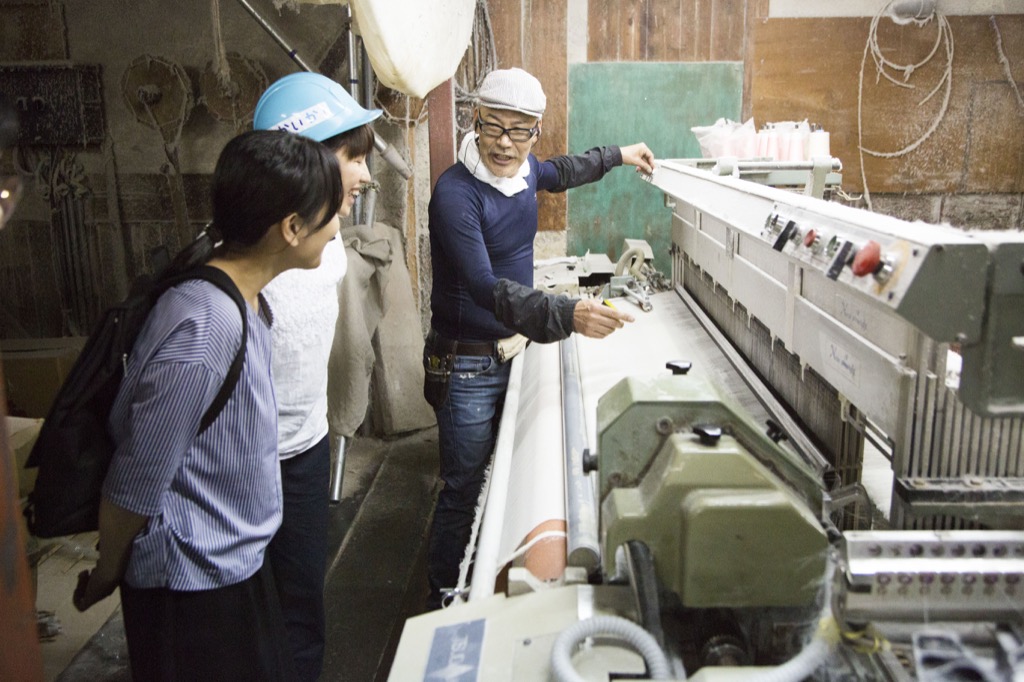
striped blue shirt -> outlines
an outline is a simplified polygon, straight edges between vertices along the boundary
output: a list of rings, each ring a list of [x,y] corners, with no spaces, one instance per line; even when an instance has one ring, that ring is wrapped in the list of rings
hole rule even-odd
[[[249,329],[244,367],[236,387],[219,416],[205,432],[197,437],[201,418],[220,389],[241,342],[242,322],[236,302],[210,282],[192,279],[166,292],[152,309],[135,345],[108,423],[116,448],[104,486],[104,496],[117,506],[150,518],[147,527],[135,538],[124,580],[136,588],[162,587],[178,591],[206,590],[238,583],[252,576],[262,565],[265,548],[280,524],[282,503],[277,444],[277,413],[271,374],[271,315],[262,298],[259,314],[246,305]]]

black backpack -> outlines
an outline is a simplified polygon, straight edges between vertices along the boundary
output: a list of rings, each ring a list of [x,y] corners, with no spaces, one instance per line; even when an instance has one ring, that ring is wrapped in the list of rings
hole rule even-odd
[[[235,388],[244,363],[248,330],[246,304],[240,292],[227,274],[212,266],[203,266],[183,272],[160,277],[154,282],[135,287],[135,291],[122,302],[107,309],[86,343],[55,398],[25,466],[39,467],[35,487],[29,495],[25,514],[30,532],[38,537],[47,538],[97,530],[101,490],[115,447],[107,428],[107,420],[125,372],[129,355],[151,309],[166,290],[187,280],[200,279],[211,282],[230,295],[239,307],[243,322],[242,342],[230,367],[222,387],[202,419],[199,432],[205,431],[218,416]]]

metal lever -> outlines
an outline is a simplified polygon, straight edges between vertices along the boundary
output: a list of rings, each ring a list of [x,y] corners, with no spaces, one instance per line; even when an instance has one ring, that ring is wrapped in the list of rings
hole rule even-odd
[[[645,312],[650,312],[653,307],[645,292],[641,291],[635,291],[630,285],[623,288],[624,295],[635,303]]]
[[[717,444],[722,434],[722,428],[716,425],[706,424],[698,424],[693,426],[693,432],[698,435],[701,444],[712,446]]]
[[[826,277],[833,280],[837,280],[844,267],[845,267],[851,256],[851,252],[854,248],[853,242],[849,241],[844,241],[838,249],[836,255],[826,273]]]
[[[680,360],[673,361],[666,362],[666,368],[670,370],[673,375],[686,375],[692,367],[692,362]]]
[[[796,222],[789,220],[779,234],[773,245],[773,249],[781,252],[793,235],[796,228]]]
[[[788,435],[776,421],[772,419],[768,419],[766,422],[767,428],[766,434],[773,442],[778,443],[782,440],[788,439]]]

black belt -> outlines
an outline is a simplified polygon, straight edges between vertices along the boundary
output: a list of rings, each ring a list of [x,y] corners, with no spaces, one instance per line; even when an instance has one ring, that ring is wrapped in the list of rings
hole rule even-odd
[[[458,341],[445,338],[431,329],[427,338],[427,343],[435,354],[442,355],[485,356],[497,356],[496,342],[478,342]]]

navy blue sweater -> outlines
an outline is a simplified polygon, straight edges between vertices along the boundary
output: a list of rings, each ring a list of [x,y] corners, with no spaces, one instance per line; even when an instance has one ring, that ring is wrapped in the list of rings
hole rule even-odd
[[[563,336],[571,332],[571,306],[552,305],[551,295],[509,296],[504,281],[533,287],[533,244],[538,224],[537,191],[559,192],[600,179],[610,169],[622,163],[619,147],[593,148],[582,155],[560,156],[541,162],[531,154],[527,189],[509,197],[475,178],[461,162],[450,167],[438,180],[429,204],[429,226],[433,283],[431,297],[432,327],[445,338],[461,341],[493,341],[519,332],[539,342],[550,338],[538,338],[537,325],[568,327]],[[561,320],[537,319],[559,315]],[[504,323],[496,317],[496,311],[502,312]]]

